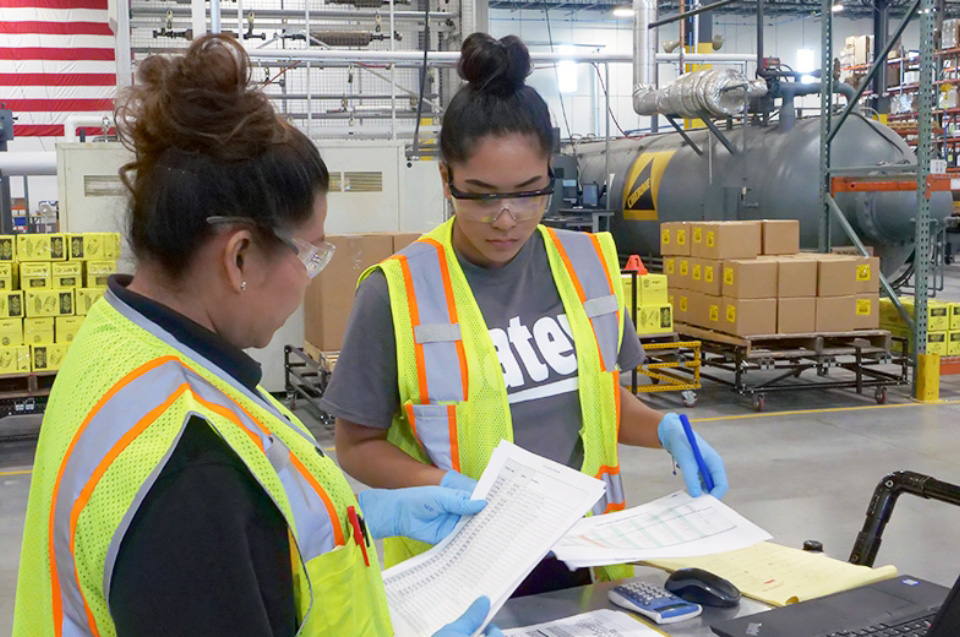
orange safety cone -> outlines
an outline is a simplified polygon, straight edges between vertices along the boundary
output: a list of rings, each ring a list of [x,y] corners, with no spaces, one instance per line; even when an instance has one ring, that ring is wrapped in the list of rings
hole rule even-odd
[[[623,271],[631,272],[629,271],[635,271],[639,277],[640,276],[648,274],[648,272],[642,261],[638,255],[634,254],[629,257]]]

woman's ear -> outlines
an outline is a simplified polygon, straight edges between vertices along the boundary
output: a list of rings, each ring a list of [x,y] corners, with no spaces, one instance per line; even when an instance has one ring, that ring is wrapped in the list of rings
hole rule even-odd
[[[452,196],[449,189],[449,174],[450,176],[448,165],[444,162],[440,162],[438,165],[442,181],[442,185],[445,198],[449,200]]]
[[[249,230],[238,230],[228,236],[221,253],[222,262],[230,287],[238,294],[244,291],[246,278],[244,268],[248,264],[252,242],[252,236]]]

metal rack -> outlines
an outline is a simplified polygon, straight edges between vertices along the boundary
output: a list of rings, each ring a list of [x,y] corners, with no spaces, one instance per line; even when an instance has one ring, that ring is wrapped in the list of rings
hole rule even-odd
[[[0,418],[12,415],[43,413],[57,373],[56,371],[5,375],[0,376]]]
[[[321,425],[330,431],[333,427],[334,419],[320,408],[319,402],[329,382],[332,372],[332,368],[328,361],[321,355],[320,360],[316,360],[306,353],[303,348],[286,345],[284,349],[284,359],[285,387],[287,394],[288,405],[291,410],[296,409],[300,400],[313,414]]]

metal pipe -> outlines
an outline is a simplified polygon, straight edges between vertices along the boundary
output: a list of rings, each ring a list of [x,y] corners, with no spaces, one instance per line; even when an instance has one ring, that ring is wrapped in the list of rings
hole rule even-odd
[[[781,97],[781,108],[779,122],[780,130],[788,130],[792,128],[796,120],[796,114],[794,102],[795,97],[802,95],[819,94],[823,88],[823,83],[804,83],[782,82],[779,86]],[[845,83],[833,84],[834,93],[843,94],[849,104],[855,104],[852,100],[854,92],[853,87]]]
[[[57,159],[55,151],[17,152],[6,151],[8,152],[0,152],[0,172],[4,177],[26,175],[57,175]]]
[[[683,19],[687,18],[728,5],[742,0],[720,0],[720,1],[688,11],[679,13],[672,16],[648,23],[648,28],[653,29]]]
[[[763,55],[764,57],[764,0],[757,0],[757,65],[756,72],[757,76],[762,76],[761,72],[764,68]]]
[[[64,122],[64,137],[66,142],[74,142],[78,141],[77,128],[82,126],[87,127],[95,126],[100,128],[105,127],[109,128],[113,126],[113,122],[112,115],[103,115],[99,116],[93,115],[69,115]]]
[[[380,65],[396,64],[400,66],[419,67],[423,64],[423,51],[400,50],[396,51],[354,50],[282,50],[252,49],[247,52],[252,59],[288,62],[308,59],[326,63],[352,64],[365,63]],[[571,54],[556,52],[535,52],[530,55],[532,61],[551,64],[563,61],[571,61],[577,63],[629,63],[634,61],[633,53],[596,53],[584,52]],[[688,63],[738,63],[755,59],[753,53],[711,53],[707,54],[689,53],[683,56]],[[459,62],[460,51],[429,51],[427,64],[436,65],[454,66]],[[681,57],[677,54],[657,54],[655,58],[657,62],[677,62]]]
[[[364,9],[353,10],[341,9],[313,9],[311,13],[315,19],[333,18],[338,19],[376,19],[379,11]],[[257,20],[263,19],[280,18],[287,19],[304,17],[304,12],[300,10],[286,9],[255,9]],[[186,7],[175,7],[145,6],[136,8],[136,15],[141,16],[165,16],[168,11],[173,11],[175,16],[179,14],[190,15],[190,10]],[[421,11],[395,11],[395,18],[405,20],[423,20],[425,14]],[[442,12],[431,15],[431,20],[444,21],[451,19],[456,19],[460,16],[458,12]]]
[[[656,17],[656,3],[650,0],[633,0],[634,19],[633,42],[633,103],[635,112],[640,112],[639,94],[650,87],[654,77],[656,62],[656,32],[651,34],[649,28],[650,19]]]
[[[210,10],[211,32],[215,34],[220,33],[220,7],[219,0],[210,0]]]
[[[881,66],[885,67],[887,57],[895,42],[899,40],[906,28],[911,18],[916,12],[922,0],[914,0],[894,35],[890,39],[883,48],[879,58],[875,59],[868,72],[861,82],[852,100],[838,118],[838,120],[832,127],[827,138],[827,143],[832,142],[840,128],[862,95]]]

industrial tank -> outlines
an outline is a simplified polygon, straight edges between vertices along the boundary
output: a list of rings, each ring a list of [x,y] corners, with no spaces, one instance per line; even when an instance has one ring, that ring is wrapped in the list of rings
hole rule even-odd
[[[611,227],[621,253],[659,254],[659,222],[774,218],[800,220],[801,248],[818,247],[820,123],[819,117],[766,126],[747,124],[744,153],[744,127],[740,125],[722,131],[736,151],[734,155],[705,129],[687,133],[701,151],[700,155],[677,133],[652,134],[641,138],[611,141],[609,166],[605,157],[606,142],[580,143],[567,151],[576,155],[582,183],[604,183],[607,168],[613,177],[608,200],[616,212]],[[882,271],[889,275],[903,265],[913,251],[916,192],[838,193],[835,199],[862,240],[883,260]],[[833,143],[832,167],[874,167],[870,174],[884,174],[883,165],[916,163],[915,155],[897,133],[875,121],[853,112],[842,126]],[[931,197],[931,217],[941,222],[953,209],[950,193],[938,192]],[[834,246],[850,244],[844,232],[834,220],[832,234]]]

